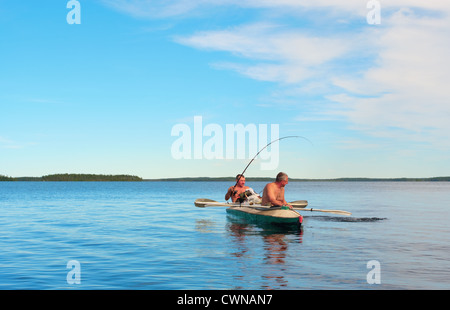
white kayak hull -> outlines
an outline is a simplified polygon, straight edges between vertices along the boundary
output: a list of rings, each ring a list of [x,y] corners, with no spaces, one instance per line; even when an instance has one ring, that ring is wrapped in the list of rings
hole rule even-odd
[[[259,208],[243,206],[234,206],[226,209],[227,213],[249,220],[253,222],[263,223],[278,224],[301,224],[302,220],[301,215],[297,212],[288,208],[271,208],[263,207]]]

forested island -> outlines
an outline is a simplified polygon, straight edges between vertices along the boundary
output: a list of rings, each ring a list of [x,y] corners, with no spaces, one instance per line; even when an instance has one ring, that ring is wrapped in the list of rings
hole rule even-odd
[[[15,180],[14,178],[1,175],[0,176],[0,181],[15,181]]]
[[[92,181],[97,182],[118,182],[131,181],[136,182],[143,181],[143,179],[137,176],[127,175],[109,175],[87,174],[52,174],[40,177],[17,177],[17,178],[5,176],[0,175],[0,181],[33,181],[64,182]]]
[[[170,178],[148,179],[144,179],[140,177],[131,175],[116,175],[82,174],[69,174],[53,174],[40,177],[12,177],[0,175],[0,181],[33,181],[37,182],[41,181],[56,182],[60,181],[65,182],[91,181],[100,182],[140,182],[144,181],[151,182],[218,182],[222,181],[227,182],[235,182],[235,177],[190,177]],[[446,177],[416,178],[346,178],[324,179],[309,179],[289,178],[289,182],[446,182],[450,181],[450,176]],[[273,182],[275,178],[267,177],[246,177],[247,182]]]

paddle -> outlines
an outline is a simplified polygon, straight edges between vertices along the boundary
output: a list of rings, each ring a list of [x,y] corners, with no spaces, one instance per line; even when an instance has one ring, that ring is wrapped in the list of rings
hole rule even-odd
[[[295,201],[288,203],[290,204],[294,207],[300,208],[304,208],[308,205],[308,201],[304,200],[299,200]]]
[[[294,207],[294,210],[329,213],[349,216],[351,213],[347,211],[337,210],[329,210],[310,208],[305,208],[307,202],[305,201],[295,201],[290,204]],[[195,200],[194,204],[198,207],[226,207],[239,206],[239,204],[234,203],[222,203],[209,199],[204,198],[200,198]],[[266,206],[256,205],[248,205],[246,204],[242,206],[253,208],[251,207],[264,208],[271,208]]]
[[[347,211],[337,210],[326,210],[322,209],[308,208],[307,209],[303,208],[296,208],[294,207],[295,210],[308,211],[313,211],[329,213],[343,215],[349,216],[353,213]]]
[[[200,199],[196,199],[194,203],[196,207],[204,207],[209,203],[218,203],[217,201],[209,199],[203,198],[198,198]],[[228,204],[226,203],[225,203],[222,205],[219,206],[224,206]],[[210,205],[213,206],[215,205]]]
[[[217,202],[217,201],[205,198],[200,198],[195,200],[194,204],[198,207],[205,207],[205,205],[213,206],[217,206],[221,207],[226,206],[235,206],[240,204],[238,203],[227,203],[229,202],[223,203]],[[294,201],[290,203],[294,208],[303,208],[307,206],[308,202],[305,200],[297,200],[299,201]],[[245,204],[246,206],[249,204]]]
[[[304,200],[298,200],[296,201],[290,202],[290,204],[294,206],[294,205],[298,205],[299,207],[301,206],[305,206],[305,208],[308,204],[308,201]]]

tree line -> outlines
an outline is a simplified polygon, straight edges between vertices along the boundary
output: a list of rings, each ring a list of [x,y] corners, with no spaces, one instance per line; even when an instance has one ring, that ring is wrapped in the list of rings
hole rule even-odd
[[[52,174],[44,176],[40,177],[22,177],[16,178],[0,175],[0,181],[57,181],[69,182],[80,181],[95,181],[99,182],[112,181],[117,182],[132,181],[136,182],[143,181],[141,177],[130,175],[109,175],[87,174]]]
[[[12,181],[16,180],[14,178],[2,175],[0,175],[0,181]]]
[[[11,177],[3,175],[0,175],[0,181],[96,181],[100,182],[107,181],[135,181],[133,182],[148,181],[158,182],[167,181],[224,181],[231,182],[235,181],[235,177],[194,177],[174,178],[152,179],[142,179],[141,177],[130,175],[108,175],[86,174],[52,174],[40,177]],[[450,181],[450,176],[445,177],[417,178],[348,178],[326,179],[300,179],[290,178],[290,181],[297,182],[318,182],[322,181],[331,182],[384,182],[388,181],[395,182],[435,182]],[[274,178],[260,177],[248,177],[247,182],[268,181],[273,181]]]

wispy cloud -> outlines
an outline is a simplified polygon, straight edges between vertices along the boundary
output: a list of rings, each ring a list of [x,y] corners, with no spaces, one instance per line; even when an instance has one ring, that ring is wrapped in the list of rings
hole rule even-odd
[[[226,51],[240,58],[251,59],[252,63],[215,63],[214,68],[234,70],[253,79],[283,83],[291,83],[296,87],[307,87],[308,83],[322,82],[323,96],[330,101],[337,103],[333,110],[323,109],[323,118],[329,118],[333,115],[349,122],[349,128],[376,135],[392,132],[391,128],[401,128],[410,132],[408,139],[412,136],[431,141],[438,135],[439,140],[450,132],[450,105],[448,101],[450,95],[450,61],[445,60],[450,53],[450,21],[448,13],[448,5],[441,1],[433,4],[416,1],[393,1],[386,9],[382,24],[377,28],[366,25],[354,27],[354,32],[347,36],[339,32],[309,35],[301,29],[268,24],[255,24],[241,26],[219,31],[203,31],[184,38],[177,38],[177,42],[199,49],[214,51]],[[338,6],[328,1],[302,2],[305,6]],[[355,8],[357,2],[352,1],[343,6],[347,9]],[[275,5],[275,1],[262,1],[266,5]],[[408,4],[413,6],[408,8],[396,7],[402,4]],[[361,66],[353,68],[355,62],[362,62]],[[284,5],[295,5],[289,1],[283,1]],[[316,114],[315,118],[322,118]]]
[[[1,136],[0,137],[0,148],[7,149],[19,149],[23,147],[23,146],[17,143],[16,142]]]
[[[348,138],[348,139],[337,141],[338,148],[343,149],[349,150],[356,149],[379,149],[380,145],[376,143],[370,143],[366,141],[360,139],[354,138]]]
[[[367,5],[368,1],[354,0],[339,1],[331,0],[100,0],[106,5],[124,13],[137,17],[154,18],[162,18],[174,16],[191,15],[199,16],[197,12],[203,10],[204,15],[208,15],[208,11],[205,8],[237,7],[247,9],[268,9],[273,13],[278,10],[284,13],[288,13],[297,14],[301,11],[308,10],[320,10],[323,14],[327,13],[336,14],[343,14],[343,20],[351,18],[353,16],[365,16],[367,13]],[[380,1],[383,9],[387,10],[408,7],[437,11],[450,11],[448,1],[444,0],[427,1],[419,0],[391,0],[389,1]]]
[[[144,18],[163,18],[183,15],[193,11],[198,8],[216,1],[200,0],[195,1],[189,0],[101,0],[104,4],[117,10],[135,17]]]
[[[388,26],[381,29],[377,41],[376,46],[378,53],[376,65],[367,69],[361,76],[345,78],[336,77],[334,83],[342,88],[345,92],[331,96],[330,100],[340,103],[342,110],[336,113],[346,116],[351,123],[357,128],[368,131],[379,132],[393,127],[402,128],[414,133],[423,133],[428,132],[433,136],[437,135],[441,138],[447,136],[450,131],[450,106],[449,102],[450,94],[450,61],[446,60],[450,52],[450,21],[448,16],[436,18],[417,15],[412,10],[402,9],[384,21]]]
[[[313,115],[302,115],[300,119],[325,120],[334,117],[347,120],[349,128],[380,136],[399,135],[404,138],[441,141],[450,131],[450,105],[447,100],[450,96],[450,63],[447,59],[450,52],[450,2],[446,0],[427,1],[417,0],[399,0],[381,1],[381,25],[371,26],[365,22],[368,1],[354,0],[341,1],[329,0],[203,0],[199,1],[177,0],[155,1],[135,0],[101,0],[106,4],[127,14],[140,17],[192,16],[206,8],[230,6],[249,10],[258,9],[272,14],[261,14],[261,21],[238,25],[231,25],[219,30],[201,29],[189,35],[181,35],[174,38],[177,43],[208,52],[225,52],[232,56],[211,63],[213,69],[232,70],[252,79],[278,83],[292,94],[292,89],[315,89],[322,98],[322,109],[316,108]],[[323,14],[313,21],[316,27],[306,26],[295,21],[307,20],[311,11]],[[334,31],[333,25],[338,25],[340,21],[346,21],[348,27]]]
[[[270,23],[257,23],[238,26],[226,30],[214,31],[202,31],[186,37],[175,37],[176,42],[199,49],[228,52],[242,59],[250,61],[250,63],[234,62],[218,62],[212,65],[216,68],[234,70],[253,79],[286,83],[297,83],[318,74],[321,70],[321,66],[342,56],[351,49],[351,42],[342,38],[334,38],[313,36],[305,34],[297,30]]]

